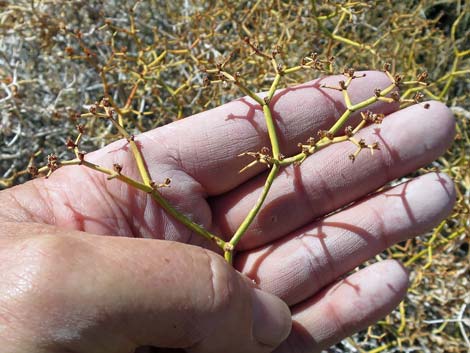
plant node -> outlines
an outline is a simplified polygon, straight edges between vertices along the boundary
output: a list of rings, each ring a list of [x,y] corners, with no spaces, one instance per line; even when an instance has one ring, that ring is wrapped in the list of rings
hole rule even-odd
[[[351,161],[354,162],[359,154],[363,149],[367,148],[371,151],[371,155],[373,155],[375,150],[379,150],[379,143],[375,142],[371,144],[366,144],[365,140],[361,139],[358,141],[352,137],[351,137],[347,139],[353,143],[353,144],[357,146],[357,147],[356,151],[348,156]]]
[[[245,152],[241,154],[237,155],[240,157],[248,155],[255,159],[255,160],[250,163],[239,171],[240,174],[258,163],[265,164],[269,169],[275,162],[270,154],[270,150],[268,147],[264,147],[258,152]]]
[[[46,179],[47,178],[51,175],[53,171],[57,170],[59,167],[59,163],[58,158],[56,154],[52,153],[47,156],[47,165],[48,171],[46,175]]]
[[[77,147],[77,145],[69,136],[66,141],[66,145],[67,149],[73,149]]]
[[[223,246],[224,253],[225,252],[232,252],[234,250],[234,246],[230,242],[226,242]]]

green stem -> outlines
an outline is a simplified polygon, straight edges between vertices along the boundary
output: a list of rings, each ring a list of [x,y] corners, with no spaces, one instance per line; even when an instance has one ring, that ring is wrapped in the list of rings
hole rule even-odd
[[[364,108],[376,102],[380,98],[376,96],[373,96],[361,102],[350,106],[336,122],[328,131],[331,133],[336,134],[343,126],[351,115],[351,113]],[[389,93],[395,88],[395,84],[391,84],[383,90],[381,92],[380,97],[384,97]]]
[[[267,196],[273,182],[280,168],[279,161],[280,150],[276,130],[269,105],[269,101],[272,99],[279,84],[282,73],[277,73],[268,93],[266,100],[261,99],[259,96],[250,91],[248,95],[253,98],[262,105],[271,145],[273,156],[275,162],[272,166],[267,178],[262,192],[256,203],[245,218],[230,240],[225,246],[224,251],[224,257],[228,263],[232,263],[233,259],[233,253],[234,249],[239,242],[258,213]],[[239,85],[242,91],[245,93],[244,87]]]
[[[383,97],[390,93],[395,87],[395,84],[392,84],[382,90],[380,95],[371,97],[359,103],[350,106],[342,115],[336,122],[328,131],[330,133],[334,135],[338,133],[339,131],[345,124],[349,119],[352,113],[358,110],[365,108],[370,105],[376,102],[380,98],[378,97]],[[309,155],[303,152],[302,152],[298,154],[288,158],[286,158],[278,162],[282,166],[286,166],[291,164],[297,162],[303,161]],[[313,147],[311,151],[312,153],[333,143],[340,142],[343,140],[336,138],[331,141],[326,137],[321,140]]]
[[[463,234],[465,230],[464,228],[460,228],[460,229],[454,232],[445,238],[445,239],[431,245],[432,249],[434,249],[438,247],[446,244],[450,241],[454,239]],[[419,259],[427,254],[429,250],[426,248],[416,254],[407,261],[405,262],[405,266],[409,266],[411,265]]]
[[[281,78],[281,74],[279,73],[277,73],[272,84],[268,93],[267,98],[268,102],[271,100],[274,95],[275,92],[279,84]]]
[[[274,164],[271,169],[267,178],[262,192],[256,203],[230,240],[229,243],[235,248],[245,233],[259,211],[265,200],[275,178],[280,168],[279,164]],[[233,251],[225,251],[225,259],[231,264],[233,257]]]
[[[273,121],[271,111],[268,105],[266,103],[263,107],[263,111],[264,113],[267,126],[273,154],[273,158],[277,160],[279,156],[280,152],[279,145],[276,132],[275,130],[275,126]]]
[[[323,24],[320,19],[321,17],[317,15],[316,0],[311,0],[312,8],[312,12],[319,28],[325,35],[332,39],[352,46],[357,48],[364,49],[368,50],[371,54],[376,55],[376,51],[370,46],[355,41],[336,34],[339,28],[339,26],[344,19],[344,13],[342,14],[336,27],[335,28],[334,32],[332,32],[326,28]]]
[[[82,165],[93,170],[100,172],[109,176],[114,179],[117,179],[137,189],[147,193],[169,214],[189,229],[211,241],[217,244],[220,248],[224,250],[226,246],[226,242],[220,238],[205,229],[174,208],[158,191],[149,185],[138,181],[120,173],[85,160],[73,159],[75,160],[61,161],[59,166]],[[46,172],[50,169],[46,166],[39,169],[40,174]]]
[[[226,245],[226,242],[220,238],[205,229],[174,208],[157,190],[153,189],[150,194],[155,201],[169,214],[189,229],[211,241],[215,242],[221,249],[224,249]]]
[[[263,111],[267,127],[273,154],[273,159],[278,160],[280,152],[279,144],[277,136],[276,129],[273,119],[271,110],[269,106],[269,102],[270,102],[280,82],[281,74],[277,73],[268,93],[266,102],[264,102],[263,107]]]
[[[451,86],[454,79],[454,75],[450,75],[443,89],[439,95],[439,100],[443,101],[442,100],[447,94]],[[457,69],[459,61],[460,58],[457,55],[454,59],[452,67],[452,72],[455,72]]]
[[[315,150],[311,152],[317,152],[322,149],[332,144],[346,141],[348,140],[348,136],[339,136],[331,140],[328,139],[320,141],[315,145],[314,149]],[[279,161],[279,165],[282,166],[287,166],[293,163],[302,161],[310,155],[303,152],[302,152],[298,154],[288,158],[286,158],[281,161]]]
[[[303,69],[304,67],[301,65],[297,65],[299,66],[292,67],[284,70],[284,74],[289,74],[297,72]]]
[[[265,104],[264,100],[262,99],[247,87],[240,83],[237,82],[235,83],[244,94],[247,95],[253,99],[259,104],[262,106]]]

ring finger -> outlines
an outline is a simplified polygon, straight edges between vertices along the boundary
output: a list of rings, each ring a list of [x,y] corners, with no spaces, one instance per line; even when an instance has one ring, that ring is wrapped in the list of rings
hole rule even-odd
[[[395,243],[405,240],[430,229],[434,226],[450,212],[455,200],[455,192],[452,180],[446,174],[430,173],[374,195],[348,208],[305,227],[276,242],[253,251],[249,251],[239,254],[236,261],[236,268],[258,283],[261,288],[280,297],[290,306],[305,300],[336,279]]]

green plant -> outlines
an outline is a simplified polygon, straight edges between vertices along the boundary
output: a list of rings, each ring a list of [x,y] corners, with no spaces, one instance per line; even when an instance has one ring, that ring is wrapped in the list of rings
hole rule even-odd
[[[2,57],[0,79],[5,87],[0,96],[2,107],[2,185],[8,186],[25,179],[27,166],[43,154],[50,154],[51,168],[68,163],[62,148],[64,137],[72,134],[82,107],[96,101],[97,115],[85,115],[82,122],[87,133],[72,142],[85,150],[91,150],[123,136],[118,125],[129,131],[129,136],[217,105],[238,95],[242,83],[246,92],[270,91],[276,71],[265,48],[283,47],[275,57],[285,71],[299,65],[304,54],[315,50],[326,61],[334,54],[337,67],[379,68],[383,62],[391,62],[393,72],[402,72],[405,81],[411,81],[427,69],[430,83],[426,87],[419,85],[404,90],[400,98],[409,99],[419,91],[426,97],[448,102],[456,114],[458,135],[454,146],[445,157],[420,172],[438,169],[450,174],[457,183],[458,201],[453,215],[427,236],[397,246],[381,256],[403,259],[414,270],[413,289],[401,309],[370,330],[361,343],[363,349],[379,346],[385,350],[395,345],[412,346],[423,343],[415,337],[424,336],[445,351],[462,349],[461,334],[449,324],[437,329],[423,325],[422,319],[447,317],[463,305],[457,290],[466,286],[463,279],[454,288],[455,297],[442,296],[438,290],[443,284],[436,279],[460,270],[468,256],[469,175],[468,76],[469,72],[468,25],[470,20],[468,3],[462,1],[376,2],[284,2],[268,1],[218,3],[210,7],[195,3],[189,8],[176,2],[159,8],[157,2],[118,2],[100,7],[99,2],[65,4],[43,1],[33,5],[23,2],[1,4]],[[283,76],[283,85],[289,87],[317,75],[319,71],[302,69]],[[256,165],[265,161],[273,171],[276,158],[272,144],[269,151],[250,151]],[[108,118],[102,96],[108,97],[115,122]],[[66,23],[56,17],[53,13],[65,13],[71,20]],[[118,177],[120,165],[107,169],[111,176]],[[307,153],[315,146],[305,141],[301,144]],[[38,69],[53,79],[46,80],[35,73]],[[14,52],[19,65],[5,56]],[[167,184],[161,179],[155,185],[157,190]],[[35,52],[41,48],[35,62],[29,53]],[[220,80],[220,84],[203,84],[207,74],[206,83]],[[321,143],[332,143],[325,134]],[[22,41],[8,40],[14,36],[26,39]],[[144,178],[135,185],[146,185]],[[305,155],[296,155],[299,162]],[[330,70],[328,61],[323,69]],[[286,157],[283,164],[293,161]],[[71,13],[80,15],[77,20]]]
[[[68,161],[61,161],[54,154],[48,155],[48,164],[40,169],[30,165],[29,170],[35,176],[41,175],[50,176],[59,166],[80,165],[108,175],[108,179],[118,179],[148,194],[167,212],[191,230],[213,242],[223,250],[225,259],[231,264],[234,251],[253,220],[259,212],[275,178],[281,168],[294,163],[300,164],[309,156],[321,149],[334,143],[349,141],[356,147],[356,151],[348,156],[352,163],[363,149],[368,149],[372,152],[380,148],[378,142],[367,144],[364,140],[355,138],[355,134],[368,123],[381,123],[383,116],[369,111],[361,113],[363,120],[356,126],[347,125],[353,113],[361,110],[378,101],[406,103],[410,100],[401,100],[396,87],[414,85],[426,86],[427,73],[423,72],[413,81],[403,82],[400,75],[393,76],[389,71],[390,65],[386,64],[384,70],[391,80],[391,84],[383,90],[376,88],[373,96],[361,102],[353,104],[348,93],[348,88],[353,79],[367,78],[365,74],[357,75],[354,69],[346,68],[343,73],[345,80],[340,80],[337,87],[322,85],[321,87],[338,90],[343,94],[346,110],[328,130],[318,131],[318,137],[310,137],[306,143],[299,143],[300,152],[292,156],[285,156],[281,153],[275,125],[270,107],[270,103],[274,98],[282,77],[302,70],[323,70],[326,64],[331,68],[333,58],[321,61],[316,53],[304,58],[300,65],[285,69],[276,59],[279,49],[275,48],[271,54],[263,53],[246,38],[246,43],[253,48],[255,54],[270,60],[275,70],[273,82],[267,94],[263,97],[253,92],[242,83],[239,74],[233,75],[224,70],[228,60],[218,64],[216,69],[204,70],[207,74],[215,75],[217,79],[212,81],[206,78],[207,84],[223,82],[237,85],[243,93],[255,101],[263,111],[271,145],[270,148],[264,146],[260,151],[243,153],[240,157],[247,155],[255,159],[239,172],[242,172],[258,163],[265,164],[269,170],[264,188],[258,200],[228,242],[205,229],[180,212],[161,195],[157,189],[170,186],[170,178],[160,183],[153,180],[147,169],[145,161],[134,139],[125,129],[122,122],[124,112],[129,109],[129,105],[120,108],[115,105],[107,94],[102,100],[91,105],[88,113],[81,114],[80,118],[98,118],[110,121],[120,136],[126,139],[132,151],[141,179],[136,180],[121,173],[123,167],[115,163],[112,169],[86,161],[85,153],[79,150],[79,143],[84,131],[82,124],[77,126],[79,134],[75,140],[67,139],[67,147],[73,150],[76,158]],[[140,58],[144,73],[155,61],[148,63]],[[423,96],[418,92],[410,102],[418,102]],[[131,102],[135,89],[132,90],[126,102]]]

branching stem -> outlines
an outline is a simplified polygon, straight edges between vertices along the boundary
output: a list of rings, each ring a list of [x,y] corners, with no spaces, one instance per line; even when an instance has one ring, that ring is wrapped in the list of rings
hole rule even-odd
[[[253,208],[250,211],[247,216],[236,231],[232,237],[229,242],[235,248],[240,241],[250,225],[258,213],[265,200],[275,178],[280,168],[278,164],[274,164],[271,169],[269,173],[264,186],[261,194]],[[233,250],[231,251],[225,251],[224,258],[230,263],[232,263],[233,257]]]
[[[275,125],[273,119],[271,109],[269,103],[274,95],[277,88],[280,82],[281,77],[281,73],[277,72],[275,78],[265,99],[263,100],[256,95],[260,99],[256,99],[262,106],[270,140],[273,156],[273,160],[274,162],[268,175],[261,194],[256,203],[247,215],[232,237],[229,242],[233,247],[230,249],[224,251],[224,258],[231,264],[233,260],[233,251],[244,235],[261,208],[265,200],[275,178],[280,168],[279,163],[280,149]]]
[[[93,170],[100,172],[109,176],[108,179],[117,179],[125,183],[134,188],[149,194],[166,212],[188,228],[190,230],[213,242],[223,250],[226,246],[226,242],[193,221],[173,207],[160,193],[156,188],[136,180],[123,174],[119,173],[114,170],[101,166],[85,160],[77,159],[66,161],[59,162],[59,167],[77,165],[82,165]],[[46,173],[50,170],[46,165],[38,170],[39,173]]]

